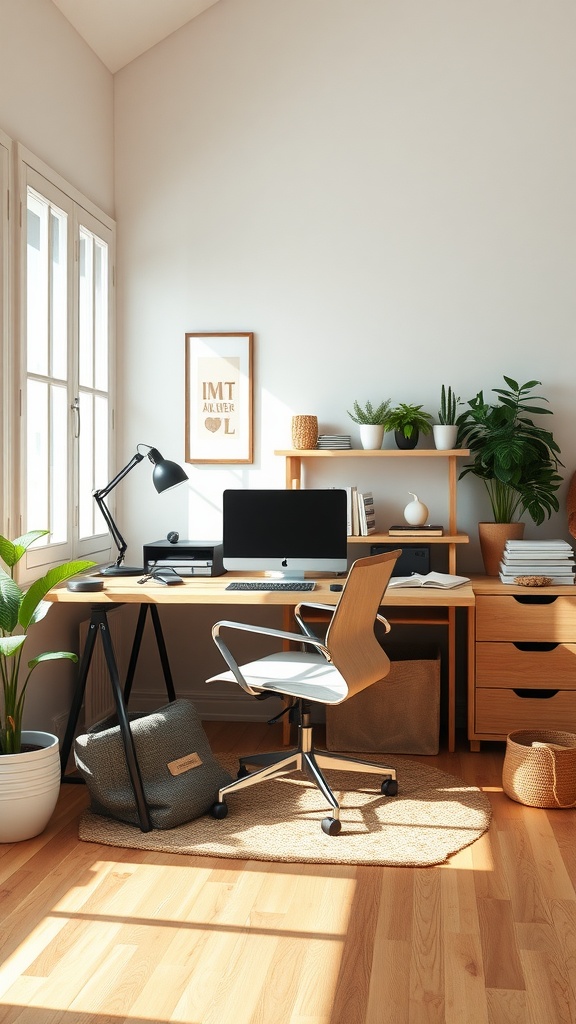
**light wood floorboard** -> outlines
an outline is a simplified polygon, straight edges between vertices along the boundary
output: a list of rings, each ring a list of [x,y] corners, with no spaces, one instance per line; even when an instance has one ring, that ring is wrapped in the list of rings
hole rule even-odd
[[[83,786],[63,785],[58,807],[46,833],[30,841],[0,848],[0,1024],[410,1024],[576,1024],[576,810],[550,811],[527,808],[508,800],[500,789],[504,744],[484,744],[480,753],[470,753],[463,740],[456,751],[424,760],[483,789],[492,801],[493,819],[489,833],[441,866],[421,869],[288,864],[224,860],[122,850],[78,841],[77,821],[89,798]],[[280,728],[251,724],[206,723],[214,752],[240,753],[280,747]]]

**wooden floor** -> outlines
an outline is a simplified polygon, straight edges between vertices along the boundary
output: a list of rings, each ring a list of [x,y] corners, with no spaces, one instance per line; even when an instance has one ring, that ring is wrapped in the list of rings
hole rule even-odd
[[[88,801],[84,787],[65,785],[50,829],[33,841],[0,847],[0,1023],[26,1024],[105,1024],[167,1022],[178,1024],[528,1024],[576,1024],[576,811],[531,810],[509,800],[500,792],[503,745],[484,744],[481,753],[470,754],[463,742],[459,751],[425,760],[482,788],[491,798],[494,814],[490,832],[442,866],[419,869],[239,862],[121,850],[77,841],[77,818]],[[278,732],[263,725],[207,726],[214,751],[246,752],[277,746]]]

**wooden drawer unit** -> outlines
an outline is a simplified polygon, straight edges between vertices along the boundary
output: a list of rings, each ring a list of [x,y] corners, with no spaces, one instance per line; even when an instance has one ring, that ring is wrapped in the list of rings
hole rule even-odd
[[[522,689],[518,690],[497,688],[478,688],[476,692],[476,726],[477,732],[495,739],[504,739],[509,732],[523,728],[535,728],[561,730],[576,732],[576,691],[547,690],[533,691]],[[538,697],[531,696],[534,692],[538,693]]]
[[[494,580],[484,580],[475,588],[476,600],[475,670],[469,694],[469,737],[472,749],[479,749],[479,740],[504,740],[509,732],[522,728],[537,728],[576,731],[576,596],[565,595],[565,588],[546,588],[546,593],[527,594],[520,588],[511,588]]]
[[[539,599],[537,595],[513,596],[476,596],[476,640],[481,641],[511,641],[576,642],[576,597],[569,597],[548,595]]]

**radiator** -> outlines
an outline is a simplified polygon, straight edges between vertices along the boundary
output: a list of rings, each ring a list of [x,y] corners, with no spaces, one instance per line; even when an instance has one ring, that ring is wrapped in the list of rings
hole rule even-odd
[[[84,727],[88,728],[115,712],[115,706],[111,683],[101,638],[97,637],[94,647],[87,679],[84,703]],[[122,608],[108,613],[107,618],[115,655],[121,677],[125,661],[124,652],[125,641],[123,636],[124,632],[122,621]],[[84,649],[90,624],[88,620],[80,623],[79,635],[80,653]]]

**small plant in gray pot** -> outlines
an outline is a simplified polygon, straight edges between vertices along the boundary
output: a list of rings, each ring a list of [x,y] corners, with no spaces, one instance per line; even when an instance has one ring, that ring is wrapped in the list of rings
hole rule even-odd
[[[12,541],[0,535],[0,557],[7,569],[0,568],[0,843],[13,842],[29,838],[43,831],[52,813],[58,796],[60,783],[59,738],[47,732],[22,730],[26,694],[32,672],[43,662],[64,658],[77,662],[77,655],[71,652],[51,651],[39,654],[24,663],[24,651],[31,627],[44,618],[51,606],[43,597],[56,585],[95,565],[90,561],[72,561],[51,569],[23,591],[14,578],[14,569],[29,547],[49,531],[30,532]],[[30,783],[30,796],[25,793],[24,782]]]
[[[460,398],[456,396],[451,387],[443,384],[441,388],[440,408],[438,412],[438,422],[433,427],[433,433],[436,450],[450,450],[456,447],[458,428],[456,420],[457,407],[460,403]]]
[[[348,414],[354,422],[360,426],[360,438],[363,449],[377,450],[381,448],[384,436],[384,425],[392,402],[388,399],[375,406],[368,400],[363,408],[356,399],[353,404],[353,412],[348,411]]]

